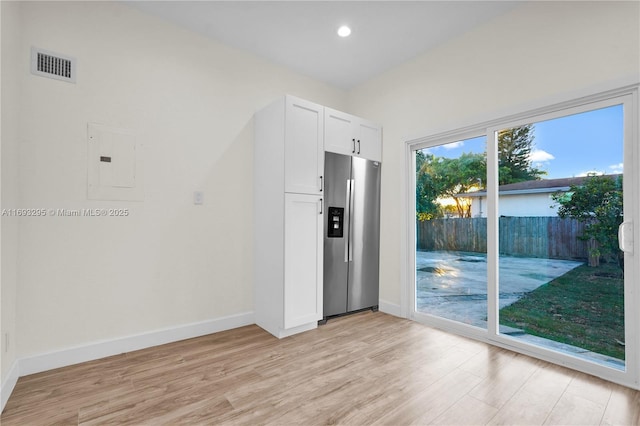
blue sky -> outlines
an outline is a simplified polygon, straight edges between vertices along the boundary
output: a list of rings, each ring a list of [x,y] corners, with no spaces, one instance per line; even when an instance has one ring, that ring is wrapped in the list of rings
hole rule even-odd
[[[534,166],[548,172],[544,178],[556,178],[582,176],[589,172],[609,173],[621,173],[623,157],[623,110],[621,105],[610,107],[542,122],[534,123],[534,145],[531,158]],[[430,148],[427,150],[434,155],[452,158],[458,157],[462,152],[485,152],[485,138],[482,137]]]

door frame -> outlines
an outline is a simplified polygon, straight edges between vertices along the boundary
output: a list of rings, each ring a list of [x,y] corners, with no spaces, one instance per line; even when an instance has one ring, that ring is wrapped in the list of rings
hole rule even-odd
[[[543,102],[540,106],[502,117],[467,126],[408,139],[404,143],[405,172],[403,181],[406,212],[401,216],[404,222],[401,250],[402,261],[401,280],[401,312],[402,316],[428,325],[590,374],[640,390],[640,309],[633,308],[640,306],[640,249],[636,248],[634,254],[625,253],[625,337],[626,349],[625,370],[621,371],[538,346],[533,346],[499,334],[497,328],[498,302],[498,253],[497,142],[492,138],[497,130],[566,116],[619,104],[624,104],[624,149],[625,177],[623,182],[625,197],[625,220],[637,224],[632,231],[634,241],[640,242],[640,198],[634,194],[631,188],[640,188],[640,162],[639,125],[640,121],[639,84],[635,83],[596,93],[592,92],[582,96],[574,96],[567,100]],[[488,260],[488,326],[486,330],[438,317],[416,312],[415,290],[416,286],[415,258],[416,236],[415,209],[415,150],[480,136],[487,136],[487,155],[496,160],[487,162],[488,184],[487,256]]]

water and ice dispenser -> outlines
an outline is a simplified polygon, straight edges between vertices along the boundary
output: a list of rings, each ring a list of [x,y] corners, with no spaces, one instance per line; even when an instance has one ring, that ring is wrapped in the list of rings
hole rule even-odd
[[[328,207],[328,225],[327,238],[343,238],[344,218],[344,208],[334,207]]]

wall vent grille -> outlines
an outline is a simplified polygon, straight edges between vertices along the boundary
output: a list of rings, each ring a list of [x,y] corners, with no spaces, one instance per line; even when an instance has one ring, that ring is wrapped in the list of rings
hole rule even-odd
[[[31,54],[31,70],[32,74],[64,81],[75,83],[76,79],[76,62],[74,58],[37,48],[32,47]]]

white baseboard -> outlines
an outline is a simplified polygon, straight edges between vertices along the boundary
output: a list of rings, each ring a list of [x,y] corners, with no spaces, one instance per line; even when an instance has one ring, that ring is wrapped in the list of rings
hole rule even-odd
[[[62,367],[155,346],[231,329],[255,323],[253,311],[240,314],[184,325],[116,339],[96,342],[80,346],[20,359],[19,364],[19,375],[23,376]]]
[[[19,377],[19,363],[17,359],[12,365],[7,375],[0,388],[0,414],[5,406],[12,392],[15,387]]]
[[[402,311],[400,305],[396,304],[380,299],[379,302],[379,311],[392,315],[403,318]]]

